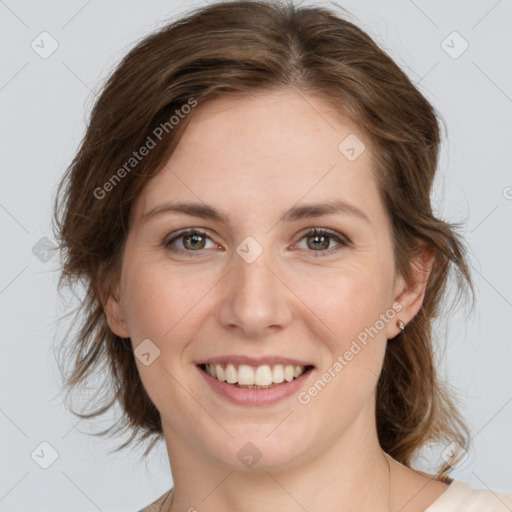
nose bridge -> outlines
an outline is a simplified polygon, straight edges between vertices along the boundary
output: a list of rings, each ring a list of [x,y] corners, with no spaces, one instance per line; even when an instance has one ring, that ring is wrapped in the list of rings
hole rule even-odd
[[[286,287],[276,275],[276,265],[272,257],[272,251],[256,245],[254,240],[246,240],[237,247],[237,253],[233,255],[233,269],[230,273],[230,279],[220,309],[220,320],[227,329],[236,327],[252,337],[262,335],[267,328],[282,328],[288,324],[292,316],[289,302],[286,297]]]

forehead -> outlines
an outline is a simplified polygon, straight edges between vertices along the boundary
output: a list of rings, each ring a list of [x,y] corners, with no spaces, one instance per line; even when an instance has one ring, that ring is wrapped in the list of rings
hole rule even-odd
[[[277,166],[283,161],[319,158],[319,152],[325,153],[326,157],[338,157],[340,139],[349,134],[355,134],[360,140],[365,139],[358,126],[325,101],[317,97],[308,96],[292,89],[283,89],[255,93],[243,96],[224,96],[206,102],[196,108],[182,140],[171,159],[175,161],[186,151],[193,152],[192,144],[208,145],[208,149],[222,148],[225,158],[232,156],[243,160],[243,156],[251,159],[257,154],[267,160],[274,159]],[[242,147],[234,142],[243,143]]]
[[[281,211],[284,206],[300,202],[315,202],[326,200],[345,199],[362,206],[366,203],[378,201],[377,190],[372,175],[370,146],[359,128],[335,111],[333,107],[320,99],[304,95],[293,90],[280,90],[241,97],[224,96],[197,106],[181,140],[163,170],[149,181],[137,202],[137,218],[160,202],[176,199],[200,201],[221,206],[223,210],[239,207],[244,211],[253,207],[267,211]],[[347,145],[354,147],[356,159],[353,153],[346,153]]]

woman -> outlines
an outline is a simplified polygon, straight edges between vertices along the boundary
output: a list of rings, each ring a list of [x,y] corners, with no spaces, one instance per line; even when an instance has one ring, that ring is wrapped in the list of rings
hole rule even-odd
[[[316,510],[438,512],[457,510],[504,511],[512,508],[512,496],[473,488],[446,475],[468,449],[468,431],[455,404],[435,373],[432,324],[442,305],[447,277],[454,272],[460,292],[473,290],[463,244],[451,225],[433,216],[430,200],[440,141],[435,110],[398,67],[362,30],[328,10],[266,2],[236,1],[211,5],[167,26],[142,41],[121,62],[96,103],[85,138],[62,182],[55,210],[57,238],[65,252],[61,283],[80,278],[88,285],[81,329],[74,343],[74,365],[67,382],[71,391],[107,362],[115,393],[111,402],[81,416],[95,417],[119,400],[125,414],[121,428],[132,430],[130,441],[151,441],[146,455],[160,437],[165,439],[173,476],[173,488],[143,511],[216,510]],[[436,476],[412,469],[413,458],[424,445],[435,441],[443,448]]]

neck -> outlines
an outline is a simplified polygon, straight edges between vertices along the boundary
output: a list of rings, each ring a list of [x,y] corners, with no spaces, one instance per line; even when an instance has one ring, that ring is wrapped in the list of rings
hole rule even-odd
[[[165,424],[164,430],[173,472],[174,492],[161,509],[165,512],[183,510],[203,509],[225,511],[269,512],[277,509],[281,512],[296,512],[298,507],[308,510],[331,510],[335,502],[337,509],[347,512],[359,512],[366,509],[375,512],[388,512],[391,472],[388,460],[380,447],[375,430],[364,431],[367,420],[362,418],[361,424],[355,424],[333,443],[327,443],[324,449],[313,456],[298,454],[296,459],[280,465],[264,465],[264,458],[249,470],[234,469],[233,465],[220,463],[218,458],[210,457]]]

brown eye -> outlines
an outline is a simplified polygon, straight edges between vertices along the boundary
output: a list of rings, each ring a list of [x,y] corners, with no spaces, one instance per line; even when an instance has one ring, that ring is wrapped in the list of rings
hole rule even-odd
[[[308,245],[310,248],[324,250],[328,249],[330,244],[330,237],[327,235],[313,235],[306,237],[308,241]]]
[[[313,229],[305,234],[301,240],[306,240],[306,248],[311,252],[315,253],[315,257],[328,255],[338,251],[343,247],[347,247],[351,244],[348,239],[339,233],[325,229]],[[338,245],[330,248],[329,247],[333,241]]]
[[[198,252],[208,248],[207,243],[210,238],[206,233],[196,230],[187,230],[179,233],[163,244],[168,250],[179,252]]]
[[[200,234],[193,234],[189,235],[182,236],[183,244],[186,249],[203,249],[205,245],[205,237]]]

